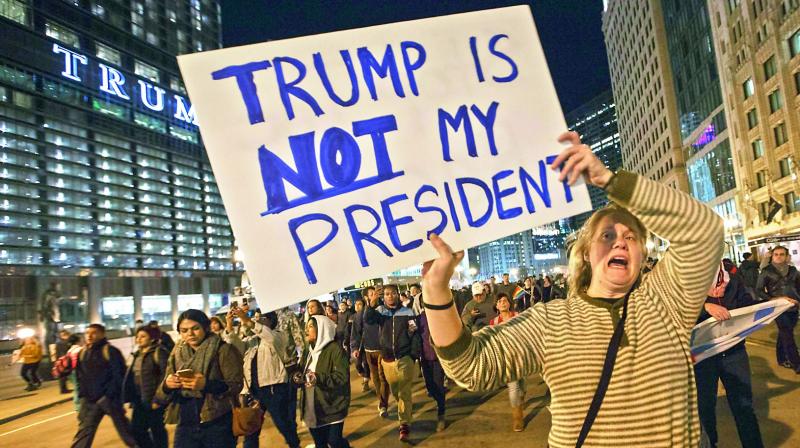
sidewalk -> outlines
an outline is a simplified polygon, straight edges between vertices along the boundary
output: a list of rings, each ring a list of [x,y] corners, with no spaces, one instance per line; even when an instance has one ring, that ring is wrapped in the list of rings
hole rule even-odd
[[[0,425],[17,419],[72,400],[72,394],[61,394],[56,380],[43,381],[50,376],[43,376],[42,388],[34,391],[25,391],[25,382],[20,375],[21,364],[10,364],[11,355],[0,355]],[[122,351],[123,356],[127,359],[131,352],[132,342],[131,336],[109,340],[113,345]],[[70,389],[74,386],[68,383]],[[47,362],[47,369],[51,365]],[[43,359],[42,366],[46,365]]]

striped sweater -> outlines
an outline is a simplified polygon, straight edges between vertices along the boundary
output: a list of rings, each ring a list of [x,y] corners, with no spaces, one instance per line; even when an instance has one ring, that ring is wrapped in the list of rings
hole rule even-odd
[[[619,350],[613,374],[604,401],[584,446],[589,447],[697,447],[700,435],[695,382],[689,347],[689,335],[705,299],[722,254],[723,228],[720,218],[710,209],[683,193],[625,171],[620,171],[607,189],[610,198],[637,216],[650,231],[670,242],[669,249],[653,271],[643,276],[639,287],[631,294],[623,342]],[[445,372],[459,384],[471,390],[489,390],[539,372],[551,390],[552,424],[549,437],[549,447],[574,447],[600,377],[607,347],[621,312],[622,299],[612,303],[570,291],[568,299],[537,304],[503,325],[488,327],[473,334],[464,331],[452,345],[436,348]]]

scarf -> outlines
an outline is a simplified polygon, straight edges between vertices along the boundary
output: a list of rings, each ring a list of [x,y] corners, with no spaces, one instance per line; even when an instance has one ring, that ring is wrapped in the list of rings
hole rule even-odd
[[[206,337],[196,349],[192,349],[189,345],[182,341],[175,347],[175,371],[191,368],[195,372],[202,373],[208,381],[210,367],[212,360],[216,357],[219,347],[222,342],[219,336],[213,333],[209,332]],[[180,392],[182,396],[189,398],[203,398],[205,394],[201,391],[196,391],[181,389]]]
[[[325,346],[334,341],[336,326],[332,320],[325,316],[315,315],[310,317],[315,318],[317,325],[317,337],[310,354],[307,366],[307,370],[315,372],[318,359]]]
[[[788,262],[780,264],[772,263],[772,266],[780,273],[782,277],[786,277],[788,274],[789,268],[789,264]]]

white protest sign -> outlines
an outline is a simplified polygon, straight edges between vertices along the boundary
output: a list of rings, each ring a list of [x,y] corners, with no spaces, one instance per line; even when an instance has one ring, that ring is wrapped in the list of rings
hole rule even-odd
[[[245,265],[262,309],[273,309],[436,257],[425,237],[436,231],[456,249],[463,249],[591,209],[585,185],[566,186],[547,165],[562,148],[555,140],[566,127],[528,6],[520,6],[371,27],[180,56],[179,65],[198,118],[200,130],[237,240],[245,255]]]
[[[698,324],[693,328],[690,340],[691,354],[694,364],[698,363],[703,360],[724,352],[742,341],[752,333],[770,324],[782,313],[791,308],[793,304],[784,299],[778,299],[736,309],[730,311],[730,319],[723,321],[719,321],[711,317]]]

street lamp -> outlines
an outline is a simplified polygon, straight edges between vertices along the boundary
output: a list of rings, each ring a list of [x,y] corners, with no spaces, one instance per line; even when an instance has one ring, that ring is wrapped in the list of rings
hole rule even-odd
[[[473,267],[470,267],[469,270],[470,275],[473,277],[475,277],[476,276],[478,272],[477,268]]]

